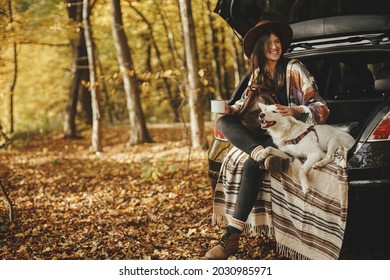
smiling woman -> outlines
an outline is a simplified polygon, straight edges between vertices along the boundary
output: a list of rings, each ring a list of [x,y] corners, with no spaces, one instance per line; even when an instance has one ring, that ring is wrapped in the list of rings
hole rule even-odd
[[[293,116],[298,119],[303,119],[309,122],[316,122],[323,123],[326,119],[329,112],[318,92],[314,79],[303,65],[295,60],[287,61],[282,55],[289,47],[293,37],[292,30],[288,24],[276,21],[263,20],[255,25],[245,36],[243,45],[244,51],[250,62],[251,76],[248,86],[241,99],[231,105],[217,122],[217,127],[233,145],[249,156],[245,160],[242,167],[242,178],[238,183],[239,189],[233,214],[225,233],[217,245],[206,253],[206,259],[226,259],[237,252],[240,235],[243,231],[250,212],[255,205],[255,201],[258,193],[264,191],[266,186],[257,180],[269,171],[274,174],[279,174],[287,169],[290,159],[272,155],[267,157],[262,157],[265,148],[274,146],[271,138],[262,132],[258,120],[258,115],[261,110],[252,110],[252,108],[259,108],[258,104],[265,92],[271,92],[271,103],[279,103],[277,109],[283,116]],[[248,126],[247,115],[253,116],[250,123],[255,124],[254,130]]]

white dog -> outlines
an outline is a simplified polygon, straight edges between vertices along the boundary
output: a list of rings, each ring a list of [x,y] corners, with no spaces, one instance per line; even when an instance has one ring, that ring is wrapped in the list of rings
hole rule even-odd
[[[320,168],[328,163],[333,162],[335,151],[340,147],[349,150],[353,145],[355,141],[353,137],[346,132],[338,128],[326,124],[318,125],[308,124],[289,116],[283,116],[279,113],[274,105],[266,105],[258,103],[262,110],[259,116],[262,128],[267,130],[268,134],[272,137],[274,143],[279,149],[267,146],[260,157],[263,159],[270,155],[274,155],[284,158],[290,158],[290,155],[299,158],[307,158],[299,171],[299,175],[303,192],[308,193],[309,185],[307,174],[311,167],[315,169]]]

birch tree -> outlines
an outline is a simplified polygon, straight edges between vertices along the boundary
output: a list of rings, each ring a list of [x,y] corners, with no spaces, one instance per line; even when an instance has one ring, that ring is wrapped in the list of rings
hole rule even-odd
[[[83,21],[84,33],[87,51],[88,60],[90,76],[91,106],[92,104],[92,134],[91,132],[92,147],[94,152],[99,152],[102,150],[101,143],[101,118],[99,104],[99,93],[97,89],[96,69],[95,52],[93,43],[93,39],[91,26],[89,18],[89,11],[90,7],[89,0],[83,0]]]
[[[179,0],[180,15],[182,23],[184,40],[185,52],[187,71],[189,94],[189,110],[190,116],[191,138],[191,146],[194,148],[198,148],[207,149],[207,145],[205,133],[204,121],[204,117],[203,115],[204,111],[203,107],[204,103],[204,99],[200,91],[200,85],[198,75],[199,70],[196,41],[196,37],[192,15],[191,0]]]
[[[84,32],[84,28],[82,23],[83,19],[83,5],[80,5],[79,0],[67,0],[67,9],[69,17],[76,25],[76,36],[70,40],[70,45],[72,49],[72,58],[71,71],[72,75],[67,106],[65,111],[64,126],[63,130],[64,134],[64,138],[78,138],[77,132],[76,121],[77,105],[80,92],[82,96],[90,96],[88,90],[82,83],[82,81],[88,82],[90,73],[89,72],[87,52]]]
[[[17,45],[15,39],[12,45],[13,47],[13,53],[14,71],[13,76],[12,83],[10,87],[9,105],[10,115],[10,133],[14,133],[14,91],[17,79],[18,69],[18,68]],[[13,31],[13,27],[14,21],[13,16],[12,1],[8,0],[9,17],[11,29],[11,31]]]

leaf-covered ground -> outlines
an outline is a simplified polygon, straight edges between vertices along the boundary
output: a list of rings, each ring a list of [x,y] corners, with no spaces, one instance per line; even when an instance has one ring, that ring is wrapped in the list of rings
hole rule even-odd
[[[202,259],[204,254],[220,237],[223,229],[211,224],[212,200],[212,192],[207,175],[207,153],[203,151],[189,150],[185,129],[180,125],[149,128],[154,143],[128,147],[125,144],[128,139],[128,127],[118,126],[106,128],[104,132],[104,151],[99,156],[91,152],[89,135],[79,140],[65,140],[59,135],[28,141],[21,148],[10,151],[0,151],[0,177],[7,190],[14,205],[15,223],[10,223],[8,219],[8,206],[2,196],[0,200],[0,259],[130,259],[134,260],[147,259],[166,259],[171,260]],[[233,258],[242,259],[277,259],[274,242],[264,237],[243,236],[239,253]],[[208,127],[208,138],[211,142],[211,129]]]

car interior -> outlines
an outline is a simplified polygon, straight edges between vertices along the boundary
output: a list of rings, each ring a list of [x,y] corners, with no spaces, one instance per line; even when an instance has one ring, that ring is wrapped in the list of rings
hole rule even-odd
[[[378,62],[374,58],[363,61],[355,59],[356,57],[335,56],[333,57],[320,57],[316,59],[311,58],[307,59],[303,58],[301,60],[308,68],[315,78],[318,85],[320,94],[326,101],[331,113],[327,121],[328,124],[336,125],[350,133],[354,138],[358,137],[365,122],[370,116],[375,108],[385,100],[389,93],[390,88],[380,87],[380,83],[375,82],[378,76],[383,84],[383,80],[390,79],[390,60],[383,63],[383,59]],[[247,75],[238,86],[229,103],[232,104],[238,99],[245,88],[248,82],[249,77]]]
[[[306,65],[314,76],[318,84],[321,96],[325,99],[330,110],[330,114],[327,122],[328,124],[337,125],[349,132],[355,139],[359,134],[361,128],[377,106],[384,102],[389,93],[388,89],[376,87],[376,80],[379,74],[383,81],[384,76],[383,72],[389,67],[390,61],[384,62],[384,60],[379,61],[373,60],[362,61],[355,57],[335,56],[330,59],[308,60],[302,60]],[[390,74],[386,77],[390,79]]]

